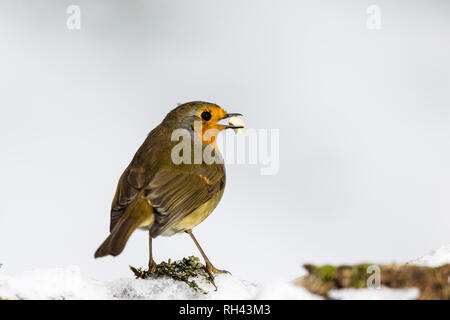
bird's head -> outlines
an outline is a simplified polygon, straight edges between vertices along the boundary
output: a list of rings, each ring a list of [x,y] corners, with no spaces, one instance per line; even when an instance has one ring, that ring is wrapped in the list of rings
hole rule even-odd
[[[204,144],[209,144],[215,142],[217,134],[221,131],[227,129],[239,129],[244,127],[221,123],[225,120],[235,116],[242,116],[242,114],[236,113],[229,113],[217,105],[212,103],[199,101],[195,101],[182,104],[168,113],[168,114],[163,122],[171,123],[174,128],[181,128],[186,129],[196,134]]]

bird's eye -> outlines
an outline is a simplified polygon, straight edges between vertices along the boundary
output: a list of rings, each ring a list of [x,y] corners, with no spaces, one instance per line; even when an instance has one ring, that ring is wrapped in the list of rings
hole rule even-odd
[[[203,112],[202,112],[201,116],[203,120],[208,121],[210,120],[212,116],[210,112],[206,111],[205,111]]]

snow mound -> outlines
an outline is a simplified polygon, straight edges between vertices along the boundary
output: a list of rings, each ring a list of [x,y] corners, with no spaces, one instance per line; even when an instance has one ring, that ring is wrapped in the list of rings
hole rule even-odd
[[[236,299],[305,299],[320,298],[311,294],[304,289],[282,282],[276,282],[265,285],[257,285],[227,274],[217,276],[215,280],[218,290],[202,278],[194,279],[200,287],[207,291],[207,294],[192,289],[186,283],[168,278],[148,279],[121,279],[109,282],[89,279],[82,276],[80,269],[76,265],[65,268],[58,268],[30,271],[15,276],[11,276],[0,273],[0,297],[7,299],[26,299],[41,300],[54,299],[59,300],[66,299],[77,300],[92,299],[96,300],[113,299],[127,300],[132,299],[221,299],[225,300]]]
[[[30,299],[34,300],[47,299],[108,299],[108,293],[105,286],[99,281],[83,279],[79,267],[73,266],[65,268],[56,268],[41,270],[28,271],[16,276],[11,276],[0,273],[0,296],[5,299]]]
[[[254,297],[254,299],[265,300],[322,300],[323,298],[317,295],[311,293],[307,290],[301,287],[293,285],[289,283],[279,282],[270,282],[272,283],[263,284],[258,287],[258,291]]]
[[[382,287],[378,289],[373,288],[361,289],[349,289],[331,290],[328,294],[332,299],[345,300],[410,300],[417,299],[420,293],[417,288],[399,289],[393,289],[385,287]]]
[[[195,290],[189,287],[186,283],[168,278],[148,279],[122,279],[111,282],[106,282],[105,285],[112,299],[206,299],[252,299],[258,289],[256,285],[239,279],[230,275],[225,274],[216,276],[215,282],[219,290],[215,290],[214,286],[200,277],[194,279],[199,286],[207,292],[206,294]]]
[[[417,259],[408,262],[408,264],[421,265],[421,266],[438,267],[446,264],[450,264],[450,245],[445,245],[447,246],[443,246],[436,250],[432,251],[425,255]]]

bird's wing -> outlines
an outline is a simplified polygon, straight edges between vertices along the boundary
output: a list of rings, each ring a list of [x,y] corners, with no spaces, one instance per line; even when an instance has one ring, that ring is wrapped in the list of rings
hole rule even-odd
[[[151,232],[153,237],[158,236],[175,223],[179,221],[194,211],[213,197],[218,192],[224,188],[225,182],[225,174],[223,165],[192,165],[191,169],[187,172],[171,168],[162,170],[156,173],[146,189],[145,197],[149,200],[152,206],[155,210],[155,222],[152,227]]]
[[[142,169],[138,168],[127,168],[120,178],[112,204],[111,208],[110,223],[110,231],[111,231],[123,215],[125,211],[131,202],[135,199],[138,194],[140,190],[145,184],[145,177]]]

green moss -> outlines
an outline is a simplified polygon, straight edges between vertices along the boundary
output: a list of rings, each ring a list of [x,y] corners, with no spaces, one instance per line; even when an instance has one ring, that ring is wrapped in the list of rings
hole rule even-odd
[[[331,265],[325,265],[321,266],[318,266],[314,268],[313,273],[315,275],[322,281],[330,281],[333,277],[333,275],[337,269],[337,268]]]
[[[157,265],[155,273],[151,274],[141,268],[135,268],[132,266],[129,267],[137,278],[145,279],[152,278],[168,277],[178,281],[184,282],[194,290],[206,294],[207,292],[203,289],[193,280],[190,278],[202,277],[210,283],[214,285],[213,281],[205,270],[205,267],[200,262],[200,258],[192,256],[173,262],[170,259],[166,262],[162,262]]]
[[[362,288],[366,287],[367,279],[369,275],[367,272],[368,268],[371,265],[367,264],[360,264],[351,267],[351,273],[350,277],[351,281],[349,287],[354,288]]]
[[[332,288],[338,288],[342,286],[353,288],[362,288],[366,286],[366,281],[368,276],[367,271],[369,264],[360,264],[352,266],[348,265],[337,266],[329,265],[315,266],[309,265],[307,268],[309,272],[316,280],[320,282],[320,287],[324,290],[328,290]]]

